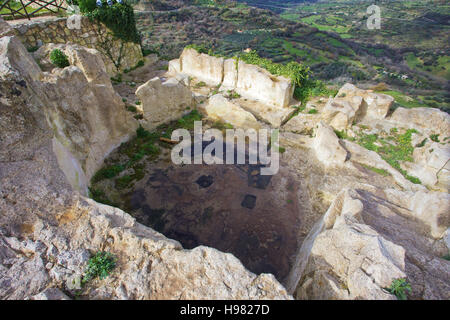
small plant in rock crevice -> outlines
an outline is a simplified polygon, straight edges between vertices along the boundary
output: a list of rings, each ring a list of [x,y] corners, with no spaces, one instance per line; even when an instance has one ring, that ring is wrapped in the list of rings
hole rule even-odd
[[[393,280],[389,288],[386,289],[390,292],[390,293],[395,295],[399,300],[407,300],[407,292],[411,293],[412,289],[410,285],[405,278],[399,278]]]
[[[96,278],[105,279],[111,272],[116,266],[116,259],[114,255],[109,252],[105,252],[99,251],[92,257],[88,260],[88,264],[82,282],[84,284],[91,280]]]
[[[54,49],[50,54],[50,60],[53,64],[59,68],[63,68],[68,66],[70,65],[67,57],[62,51],[58,49]]]

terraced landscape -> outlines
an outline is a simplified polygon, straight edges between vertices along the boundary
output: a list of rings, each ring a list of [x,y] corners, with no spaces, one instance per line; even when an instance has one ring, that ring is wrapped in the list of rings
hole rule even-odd
[[[449,81],[450,73],[448,35],[449,28],[448,19],[449,6],[446,1],[434,1],[432,7],[429,1],[383,1],[379,3],[382,11],[382,26],[380,30],[367,30],[367,3],[359,1],[304,1],[300,0],[284,1],[255,1],[165,1],[166,6],[169,2],[173,6],[165,10],[155,0],[142,11],[144,1],[140,1],[136,7],[141,12],[137,12],[138,28],[142,32],[144,47],[166,59],[176,58],[185,46],[192,43],[201,44],[214,50],[217,55],[233,56],[248,48],[255,50],[262,56],[279,63],[300,62],[310,67],[315,77],[324,81],[332,88],[336,88],[347,82],[357,83],[363,88],[371,88],[380,83],[387,84],[383,91],[394,91],[406,98],[396,103],[406,107],[417,106],[437,107],[446,111],[450,110]]]

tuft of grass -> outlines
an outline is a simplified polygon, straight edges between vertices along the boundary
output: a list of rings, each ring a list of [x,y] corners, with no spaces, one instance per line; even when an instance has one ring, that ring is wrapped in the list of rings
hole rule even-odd
[[[411,292],[412,290],[410,285],[405,278],[399,278],[393,280],[389,288],[387,288],[387,289],[390,293],[395,295],[399,300],[407,300],[407,292]]]
[[[87,282],[96,278],[105,279],[111,272],[116,266],[116,259],[114,255],[108,252],[104,252],[98,251],[94,256],[89,259],[85,274],[82,280],[83,283],[87,283]]]
[[[450,261],[450,254],[448,254],[442,257],[444,260]]]
[[[91,181],[93,183],[95,183],[105,179],[109,179],[113,178],[119,174],[121,172],[127,168],[123,165],[112,165],[101,168],[95,175],[94,175]]]
[[[317,114],[318,112],[318,110],[316,109],[310,109],[308,112],[308,114]]]
[[[206,86],[206,83],[203,81],[201,81],[194,85],[194,88],[201,88]]]
[[[374,172],[383,176],[390,176],[390,173],[384,169],[382,169],[371,166],[365,164],[361,164],[363,167]]]
[[[431,136],[430,134],[430,139],[435,142],[440,142],[439,139],[439,134],[432,134]]]
[[[227,96],[225,96],[229,99],[237,99],[241,97],[241,95],[233,90],[228,90],[227,92]]]
[[[417,131],[413,129],[408,129],[405,133],[401,134],[391,130],[391,136],[385,139],[379,138],[378,134],[361,134],[355,139],[358,144],[369,150],[377,152],[387,163],[404,175],[406,179],[416,184],[421,184],[421,180],[416,177],[408,175],[406,171],[401,168],[400,162],[403,161],[413,162],[412,154],[415,148],[411,144],[411,137],[413,133],[417,133]],[[391,140],[392,143],[389,143],[385,140]]]
[[[339,139],[347,139],[348,141],[349,137],[345,131],[346,130],[334,130],[334,131],[336,135]]]

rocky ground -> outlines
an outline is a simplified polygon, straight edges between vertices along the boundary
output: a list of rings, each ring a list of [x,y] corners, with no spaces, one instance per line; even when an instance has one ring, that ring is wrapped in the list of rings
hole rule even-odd
[[[397,299],[388,289],[399,278],[411,284],[410,299],[450,299],[449,224],[449,115],[436,109],[392,109],[393,98],[347,84],[333,97],[318,98],[303,106],[298,101],[282,99],[292,90],[288,79],[273,76],[256,67],[188,52],[167,65],[149,56],[145,64],[112,84],[98,51],[75,45],[62,45],[72,66],[42,70],[35,61],[41,59],[39,50],[32,57],[5,24],[0,24],[0,123],[3,133],[0,143],[0,226],[0,297],[4,299],[263,299]],[[268,180],[251,167],[201,166],[176,166],[168,163],[171,133],[176,128],[192,129],[193,120],[204,120],[206,128],[280,128],[281,172]],[[92,280],[81,289],[75,286],[83,276],[89,258],[97,251],[109,251],[117,257],[117,266],[108,278]],[[119,207],[125,211],[87,198],[88,193],[96,200]]]

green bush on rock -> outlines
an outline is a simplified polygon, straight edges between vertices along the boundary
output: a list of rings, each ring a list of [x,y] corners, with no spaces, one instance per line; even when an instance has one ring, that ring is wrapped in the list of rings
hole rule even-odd
[[[82,280],[83,284],[87,282],[98,277],[101,279],[105,279],[116,266],[116,259],[111,253],[107,252],[97,252],[94,256],[89,259],[87,267],[86,272]]]
[[[62,68],[66,67],[70,65],[67,57],[62,51],[58,49],[54,49],[50,54],[50,61],[56,66],[60,68]]]
[[[140,43],[141,39],[140,35],[136,27],[134,12],[132,6],[126,3],[113,3],[112,5],[108,5],[106,1],[102,1],[102,6],[98,7],[95,0],[80,0],[79,4],[81,12],[92,20],[96,20],[106,25],[110,29],[111,29],[114,35],[124,41],[129,42]]]

